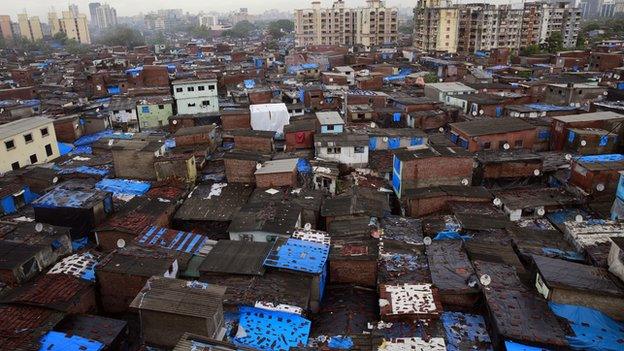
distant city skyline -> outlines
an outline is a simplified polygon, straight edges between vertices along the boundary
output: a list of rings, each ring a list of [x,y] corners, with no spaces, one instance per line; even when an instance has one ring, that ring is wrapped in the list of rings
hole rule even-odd
[[[106,3],[115,8],[119,17],[144,14],[161,9],[181,9],[185,12],[196,13],[201,12],[225,12],[234,11],[244,7],[252,14],[260,14],[268,10],[274,10],[291,12],[295,9],[311,7],[312,0],[297,1],[287,0],[232,0],[225,2],[208,2],[204,0],[181,0],[171,1],[137,0],[130,1],[124,0],[69,0],[23,0],[16,2],[3,1],[0,5],[0,14],[9,15],[14,18],[25,10],[30,16],[39,16],[41,20],[45,22],[48,12],[66,10],[69,4],[76,4],[80,12],[89,16],[89,3],[95,2]],[[416,4],[417,0],[386,0],[386,6],[413,8]],[[345,0],[346,5],[353,7],[365,5],[366,0]],[[334,0],[321,0],[322,6],[331,6]],[[486,1],[497,3],[502,1]]]

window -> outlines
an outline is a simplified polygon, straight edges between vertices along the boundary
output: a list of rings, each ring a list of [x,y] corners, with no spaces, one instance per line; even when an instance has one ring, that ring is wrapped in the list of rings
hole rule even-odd
[[[142,113],[149,113],[150,111],[150,110],[149,106],[142,106]]]
[[[162,110],[164,109],[164,105],[158,105],[158,107],[161,111]]]
[[[194,87],[187,87],[187,91],[189,92],[193,92],[195,90]]]
[[[37,155],[36,154],[32,154],[31,156],[30,154],[30,160],[31,164],[36,164],[38,161]]]
[[[204,91],[205,90],[205,86],[201,85],[203,86],[198,86],[198,91]]]
[[[202,101],[202,106],[210,106],[210,101],[208,100],[204,100],[206,101]]]
[[[40,130],[42,138],[43,137],[45,137],[49,135],[49,132],[47,127],[45,128],[41,128]]]
[[[354,153],[364,153],[365,149],[365,148],[361,146],[357,146],[355,147],[354,148]]]
[[[24,134],[23,136],[26,143],[31,143],[33,140],[32,133],[27,133],[29,134]]]
[[[209,85],[208,88],[210,90],[214,90],[215,88],[215,86],[213,85]]]
[[[341,153],[341,149],[340,147],[337,147],[333,148],[327,148],[327,153],[330,154],[339,154]]]
[[[126,113],[132,113],[132,110],[130,109],[125,110]]]
[[[10,150],[14,149],[15,147],[14,141],[12,140],[7,140],[9,141],[5,141],[5,146],[7,151]]]
[[[326,127],[328,131],[333,131],[334,129],[334,125],[327,125]]]
[[[45,148],[46,154],[47,156],[51,156],[53,153],[52,147],[51,144],[47,144],[46,146],[45,144]]]
[[[197,105],[194,103],[188,103],[188,107],[194,107]]]
[[[183,88],[179,87],[177,89],[176,87],[176,92],[183,92]]]
[[[492,149],[491,148],[491,142],[485,142],[483,145],[483,149],[486,150]]]
[[[16,162],[12,163],[11,168],[12,166],[12,170],[18,170],[20,167],[19,162]]]
[[[518,148],[522,148],[523,146],[523,140],[516,140],[515,143],[515,147]]]

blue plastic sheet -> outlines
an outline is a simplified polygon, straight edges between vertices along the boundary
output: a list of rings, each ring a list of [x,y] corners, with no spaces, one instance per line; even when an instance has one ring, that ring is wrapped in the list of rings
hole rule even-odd
[[[388,145],[389,149],[396,149],[400,147],[400,138],[389,138],[388,141]]]
[[[599,162],[603,163],[610,162],[617,162],[624,161],[624,154],[604,154],[602,155],[591,155],[578,157],[576,158],[579,162],[588,163],[592,163]]]
[[[58,146],[59,152],[61,156],[65,155],[71,152],[73,149],[74,148],[72,144],[67,143],[57,142]]]
[[[510,341],[505,341],[505,349],[508,351],[549,351],[548,349],[537,347],[529,346],[517,343]]]
[[[244,306],[240,308],[239,328],[243,332],[238,334],[232,341],[235,345],[252,347],[262,351],[284,350],[288,350],[299,345],[306,345],[308,340],[311,325],[310,321],[296,314],[289,313],[278,311],[274,311]]]
[[[484,346],[478,350],[488,351],[493,347],[485,345],[490,345],[491,340],[487,331],[485,321],[483,317],[479,315],[470,314],[458,312],[444,312],[441,317],[445,331],[446,337],[446,343],[447,351],[458,351],[466,349],[467,345],[477,344]]]
[[[321,274],[325,268],[330,249],[329,245],[290,238],[280,246],[274,247],[270,254],[264,261],[265,266],[281,268],[310,273],[315,274]]]
[[[297,164],[297,169],[299,173],[308,173],[312,172],[312,168],[308,160],[301,158],[299,158]]]
[[[582,262],[585,260],[583,255],[577,252],[573,251],[567,251],[561,250],[556,248],[542,247],[542,250],[546,255],[553,256],[564,259],[572,261]]]
[[[377,137],[373,136],[371,136],[369,140],[369,150],[371,151],[375,151],[376,149],[377,141]]]
[[[351,338],[347,336],[332,336],[330,338],[327,346],[334,349],[347,349],[353,348],[354,344]]]
[[[85,236],[84,238],[78,239],[72,241],[72,247],[73,251],[77,251],[87,247],[89,243],[88,237]]]
[[[587,307],[554,303],[549,301],[549,306],[554,313],[558,316],[566,319],[576,336],[568,336],[567,339],[572,349],[580,350],[611,351],[621,351],[624,347],[622,343],[624,339],[624,323],[617,322],[601,312]]]
[[[471,239],[471,237],[466,235],[462,236],[459,232],[453,231],[442,231],[437,233],[433,240],[466,240]]]
[[[575,137],[575,132],[573,131],[569,131],[568,136],[568,140],[571,144],[574,141]]]
[[[103,179],[95,185],[96,189],[111,192],[116,195],[143,195],[150,189],[151,185],[150,183],[140,181],[124,179]]]
[[[599,146],[607,146],[608,142],[608,135],[604,135],[602,136],[601,137],[599,142]]]
[[[400,112],[397,112],[393,113],[393,121],[396,122],[400,122],[401,118],[401,114]]]
[[[244,80],[244,85],[246,89],[253,89],[255,86],[255,81],[252,79],[246,79],[248,80]]]
[[[105,345],[97,341],[84,338],[80,336],[67,334],[55,331],[51,331],[41,337],[39,351],[96,351],[103,350]]]

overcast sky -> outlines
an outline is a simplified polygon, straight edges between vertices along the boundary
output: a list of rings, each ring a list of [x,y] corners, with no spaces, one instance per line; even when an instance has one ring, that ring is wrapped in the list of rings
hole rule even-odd
[[[78,5],[80,12],[88,15],[88,4],[92,2],[108,3],[117,9],[118,16],[128,16],[160,9],[173,8],[179,8],[187,12],[195,13],[201,11],[208,12],[213,11],[224,12],[237,9],[241,7],[247,7],[250,13],[255,14],[271,9],[278,9],[282,11],[291,11],[295,8],[309,8],[312,0],[110,0],[106,1],[80,0],[0,0],[0,14],[8,14],[14,17],[25,10],[30,14],[42,17],[42,21],[46,20],[48,12],[53,8],[57,11],[66,10],[69,3]],[[387,5],[406,7],[413,7],[418,0],[386,0]],[[365,0],[345,0],[346,6],[359,6],[365,4]],[[330,6],[333,0],[321,0],[324,6]]]

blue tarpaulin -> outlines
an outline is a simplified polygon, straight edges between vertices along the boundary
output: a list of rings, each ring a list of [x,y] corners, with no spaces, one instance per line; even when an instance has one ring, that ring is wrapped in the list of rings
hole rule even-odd
[[[73,149],[74,148],[72,144],[59,142],[56,144],[58,144],[59,152],[61,156],[65,155],[71,152]]]
[[[244,85],[246,89],[253,89],[255,86],[255,80],[251,79],[246,79],[248,80],[244,80]]]
[[[347,336],[331,336],[327,345],[327,346],[333,349],[347,349],[345,350],[351,349],[354,345],[354,344],[351,338]]]
[[[543,130],[538,132],[538,140],[542,141],[549,140],[550,138],[550,131],[548,130]]]
[[[297,164],[297,169],[299,173],[310,173],[312,170],[312,168],[308,160],[303,158],[299,158]]]
[[[266,266],[293,270],[315,274],[322,273],[328,258],[330,247],[326,244],[312,242],[291,238],[282,244],[273,248],[270,255],[265,259],[264,264]]]
[[[445,331],[446,337],[446,343],[447,351],[455,351],[466,350],[471,345],[480,345],[479,350],[487,351],[492,350],[490,338],[486,328],[486,324],[484,318],[479,315],[470,314],[458,312],[444,312],[441,317]]]
[[[62,169],[57,172],[60,174],[72,174],[77,173],[90,175],[94,175],[103,177],[107,175],[108,175],[109,171],[105,169],[101,169],[93,167],[85,166],[78,166],[80,167],[68,168]]]
[[[369,150],[371,151],[375,151],[376,149],[377,142],[377,138],[373,136],[371,136],[369,140]]]
[[[304,63],[304,64],[289,66],[288,69],[288,73],[291,74],[295,74],[299,71],[315,69],[319,69],[319,65],[314,63]]]
[[[78,147],[79,146],[85,146],[90,145],[99,140],[103,138],[122,139],[131,139],[133,135],[132,133],[115,133],[111,130],[105,130],[100,132],[83,136],[78,139],[74,142],[74,146]]]
[[[464,235],[462,236],[459,232],[453,231],[441,231],[436,234],[436,235],[433,240],[467,240],[471,238],[470,236]]]
[[[388,141],[388,145],[389,149],[396,149],[400,147],[400,138],[396,137],[397,138],[389,138]]]
[[[583,255],[577,252],[573,251],[566,251],[559,249],[555,248],[543,247],[542,248],[543,253],[549,256],[552,256],[571,261],[582,262],[586,261]]]
[[[84,248],[88,246],[89,243],[88,238],[87,236],[83,237],[83,238],[75,240],[72,241],[72,247],[73,251],[77,251]]]
[[[410,146],[415,146],[424,144],[423,143],[423,138],[421,137],[412,137],[410,140]]]
[[[165,139],[165,148],[168,149],[172,149],[176,147],[176,144],[175,139]]]
[[[55,331],[51,331],[41,337],[39,351],[96,351],[103,350],[105,345],[97,341],[84,338],[80,336],[67,334]]]
[[[577,350],[614,351],[618,351],[623,349],[624,331],[624,323],[617,322],[601,312],[587,307],[561,304],[549,302],[549,306],[556,315],[567,320],[576,336],[566,336],[571,348]]]
[[[397,112],[393,113],[393,121],[396,122],[400,122],[401,118],[401,114],[400,112]]]
[[[308,340],[311,325],[310,321],[296,314],[278,311],[274,311],[257,308],[242,306],[240,310],[239,329],[236,336],[232,339],[234,344],[240,346],[246,346],[265,351],[284,350],[288,350],[299,345],[306,345]]]
[[[607,146],[609,137],[607,136],[609,135],[602,135],[600,139],[599,146]]]
[[[577,157],[576,160],[580,162],[587,163],[596,163],[617,162],[624,161],[624,154],[606,154],[602,155],[592,155]]]
[[[510,341],[505,341],[505,347],[506,351],[548,351],[550,350],[544,348],[538,347],[529,346],[517,343]]]
[[[103,179],[95,185],[96,189],[111,192],[116,195],[142,195],[146,193],[151,187],[150,183],[140,181],[124,179]]]

